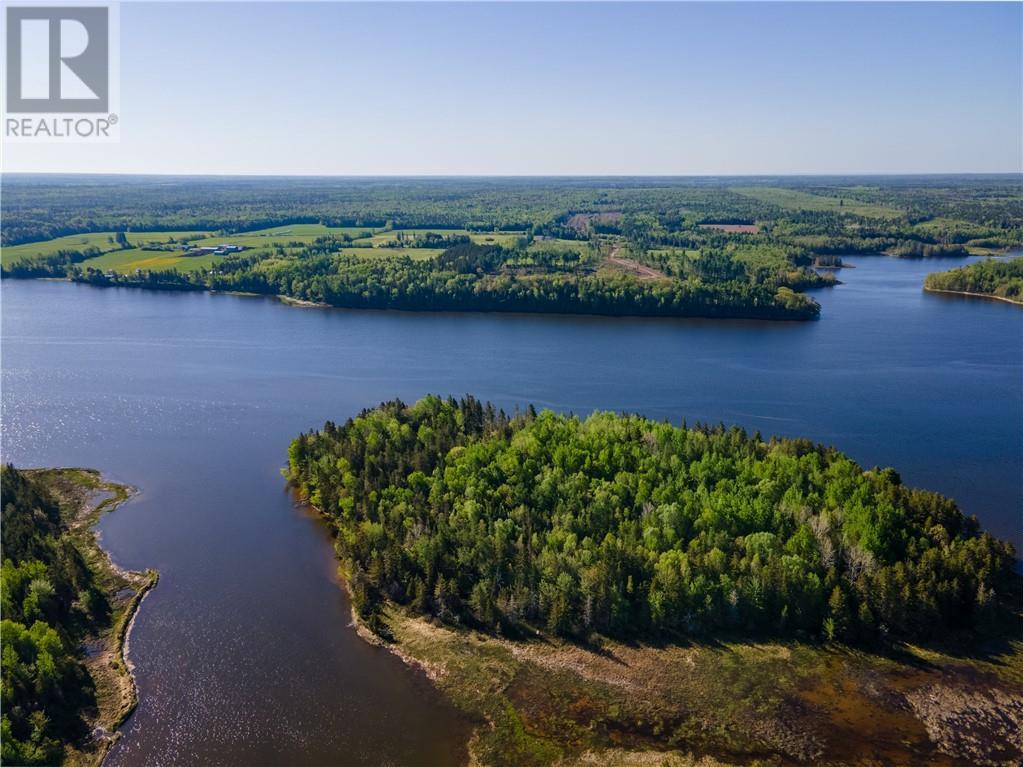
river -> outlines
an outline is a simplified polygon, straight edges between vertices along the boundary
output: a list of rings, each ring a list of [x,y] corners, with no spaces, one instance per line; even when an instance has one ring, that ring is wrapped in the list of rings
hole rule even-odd
[[[100,524],[104,544],[121,566],[159,569],[161,583],[144,601],[130,640],[142,701],[107,765],[438,765],[464,758],[466,726],[422,678],[385,651],[361,642],[350,627],[350,610],[338,585],[330,537],[322,522],[295,505],[279,474],[292,436],[396,396],[411,401],[426,393],[471,394],[511,407],[528,403],[579,413],[600,409],[636,411],[652,417],[741,424],[768,434],[806,436],[838,447],[866,465],[895,465],[905,482],[948,493],[992,531],[1023,547],[1023,310],[1003,303],[922,293],[924,274],[956,264],[861,257],[839,273],[844,285],[815,293],[823,308],[821,321],[803,323],[364,312],[294,308],[266,298],[99,288],[56,282],[2,281],[2,459],[20,466],[89,466],[142,492]]]

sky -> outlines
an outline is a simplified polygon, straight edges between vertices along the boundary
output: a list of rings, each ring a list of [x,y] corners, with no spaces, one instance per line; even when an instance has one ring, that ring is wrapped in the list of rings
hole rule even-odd
[[[398,175],[678,175],[1015,172],[1023,171],[1023,3],[473,3],[120,3],[120,142],[111,144],[7,144],[4,171],[208,174]]]

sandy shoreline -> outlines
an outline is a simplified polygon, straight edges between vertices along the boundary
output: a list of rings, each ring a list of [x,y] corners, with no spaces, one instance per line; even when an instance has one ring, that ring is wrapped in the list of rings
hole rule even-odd
[[[330,304],[294,298],[286,295],[279,294],[275,297],[283,303],[290,306],[294,306],[304,308],[333,308]]]
[[[97,645],[97,650],[84,657],[84,664],[96,684],[98,712],[89,721],[92,735],[89,741],[68,751],[66,763],[73,766],[100,765],[121,735],[120,728],[138,706],[138,689],[129,655],[130,637],[143,600],[157,584],[159,577],[155,570],[140,572],[126,569],[116,564],[103,546],[100,532],[96,526],[104,514],[115,511],[125,502],[138,495],[138,489],[106,480],[99,472],[87,469],[67,468],[36,470],[59,495],[63,504],[75,504],[68,522],[68,534],[103,585],[103,590],[112,607],[111,625],[86,640]],[[117,599],[126,588],[132,591],[131,597]],[[103,493],[108,497],[96,498],[96,493]]]
[[[1002,302],[1017,306],[1023,306],[1023,301],[1019,301],[1004,297],[981,293],[965,291],[960,291],[931,288],[924,285],[924,291],[929,293],[955,295],[980,298]]]

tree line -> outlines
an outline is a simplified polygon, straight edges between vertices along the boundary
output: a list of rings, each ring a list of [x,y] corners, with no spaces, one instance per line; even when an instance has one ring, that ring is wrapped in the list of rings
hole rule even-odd
[[[0,468],[0,502],[2,506],[2,569],[0,573],[0,595],[2,655],[0,758],[7,765],[52,765],[62,762],[65,745],[89,735],[82,714],[96,706],[94,682],[80,660],[78,645],[85,633],[109,621],[110,605],[93,572],[67,534],[57,501],[41,483],[9,465]]]
[[[347,308],[412,310],[417,311],[485,311],[671,317],[727,317],[806,320],[818,317],[820,307],[812,298],[775,283],[758,284],[745,279],[711,281],[670,279],[641,281],[625,275],[598,275],[560,269],[540,257],[523,273],[523,251],[466,243],[453,246],[434,259],[420,261],[404,256],[368,259],[336,252],[337,244],[325,237],[295,257],[258,260],[247,256],[225,258],[212,272],[148,272],[138,275],[120,275],[72,265],[69,272],[74,279],[100,285],[134,285],[153,288],[227,290],[286,296]]]
[[[287,179],[110,177],[24,177],[16,174],[4,178],[5,221],[0,240],[4,246],[85,232],[198,230],[231,233],[277,226],[314,223],[338,226],[524,231],[569,239],[580,235],[566,223],[572,212],[622,212],[626,217],[620,222],[599,222],[594,229],[637,239],[687,231],[699,223],[748,223],[782,221],[832,235],[856,235],[861,228],[878,222],[844,213],[786,210],[734,192],[729,186],[736,182],[710,178],[608,179],[363,179],[293,178]],[[867,203],[878,203],[904,212],[904,217],[886,222],[888,236],[962,242],[964,237],[987,237],[1018,244],[1023,226],[1017,178],[947,176],[943,177],[879,177],[870,181],[837,177],[815,179],[761,178],[755,182]],[[973,224],[968,230],[935,228],[928,234],[914,229],[912,224],[933,219],[954,219]]]
[[[975,293],[1012,300],[1018,302],[1023,302],[1023,258],[1015,258],[1008,260],[985,259],[963,267],[944,272],[929,274],[925,280],[925,287],[932,290],[940,290]]]
[[[635,416],[597,413],[585,419],[530,409],[511,415],[469,396],[458,401],[429,396],[410,406],[396,400],[293,440],[289,450],[289,480],[337,526],[336,546],[361,619],[381,631],[380,609],[389,599],[423,615],[507,633],[538,628],[560,635],[587,638],[592,632],[625,637],[707,636],[722,632],[813,638],[865,644],[897,638],[927,639],[938,626],[968,627],[998,614],[1000,593],[1013,577],[1013,546],[985,533],[946,496],[906,487],[892,468],[866,471],[839,451],[799,439],[765,439],[737,428],[676,426]]]

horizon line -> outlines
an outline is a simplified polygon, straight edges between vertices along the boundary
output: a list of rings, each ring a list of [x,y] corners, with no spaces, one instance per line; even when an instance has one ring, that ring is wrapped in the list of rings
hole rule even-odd
[[[541,179],[693,179],[720,178],[817,178],[840,177],[846,178],[869,177],[930,177],[953,176],[1023,176],[1023,169],[1007,171],[969,171],[845,172],[710,173],[690,174],[606,174],[598,173],[576,174],[555,173],[549,174],[506,174],[496,173],[464,174],[418,174],[414,173],[352,174],[262,173],[204,173],[146,171],[116,172],[34,171],[0,171],[0,178],[8,176],[67,176],[229,178],[288,178],[333,179]]]

